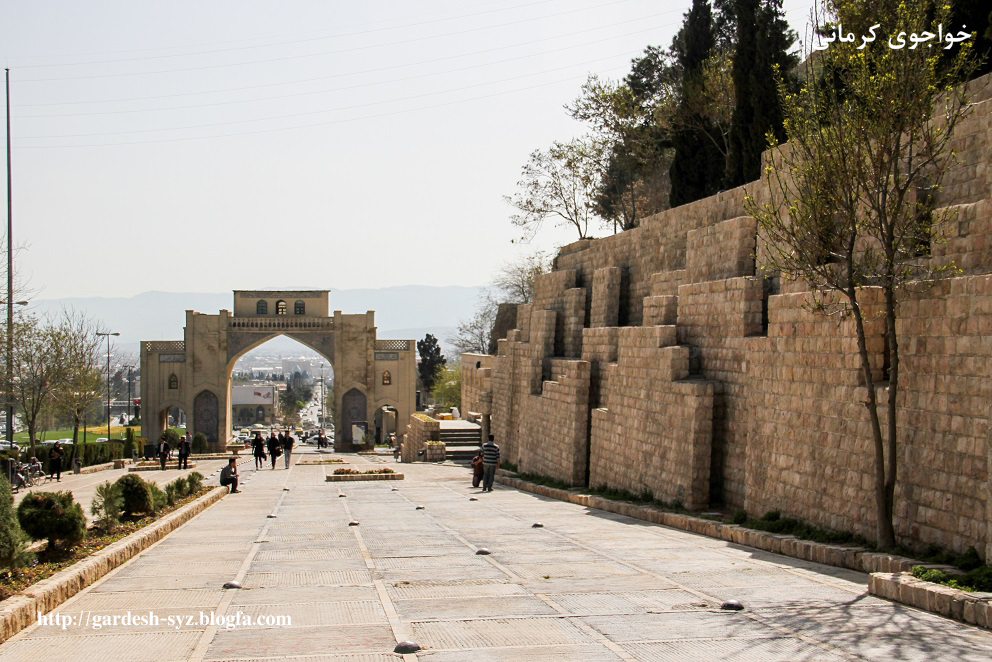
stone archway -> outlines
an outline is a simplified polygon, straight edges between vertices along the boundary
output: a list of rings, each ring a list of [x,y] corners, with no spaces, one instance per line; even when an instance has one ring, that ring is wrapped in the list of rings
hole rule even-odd
[[[367,409],[372,402],[395,402],[398,408],[397,437],[401,437],[415,408],[416,360],[415,341],[409,340],[378,339],[373,310],[351,315],[329,309],[328,290],[235,290],[233,309],[210,315],[187,310],[183,340],[143,341],[141,353],[142,397],[145,410],[159,412],[168,401],[177,401],[189,416],[188,430],[205,434],[211,441],[211,451],[223,450],[233,438],[236,418],[231,402],[231,369],[241,355],[275,337],[285,336],[299,342],[325,357],[341,390],[335,389],[333,401],[327,403],[327,415],[336,422],[335,450],[349,450],[355,441],[352,425],[360,424],[367,430],[373,413]],[[165,426],[160,417],[145,417],[141,431],[147,439],[158,438]]]

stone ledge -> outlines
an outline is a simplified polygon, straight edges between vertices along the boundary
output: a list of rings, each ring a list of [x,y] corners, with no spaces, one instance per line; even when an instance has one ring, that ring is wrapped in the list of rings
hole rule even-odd
[[[128,472],[162,471],[162,470],[160,465],[156,464],[155,466],[132,466],[128,468]],[[197,464],[196,462],[189,462],[187,467],[182,470],[192,470],[196,468]],[[174,462],[169,462],[166,466],[166,470],[175,469],[175,467],[171,466]]]
[[[869,593],[878,597],[894,601],[987,629],[992,629],[992,593],[974,593],[963,591],[939,584],[923,581],[906,572],[895,573],[872,573],[869,580]]]
[[[873,552],[863,547],[825,544],[719,522],[687,514],[665,511],[655,507],[614,500],[573,491],[537,485],[512,476],[510,472],[498,470],[497,481],[505,485],[551,498],[647,521],[799,559],[868,573],[908,571],[920,562],[902,556]]]
[[[325,482],[338,482],[359,481],[382,480],[404,480],[404,474],[394,473],[390,474],[354,474],[332,475],[325,475]]]
[[[18,594],[0,602],[0,643],[37,621],[38,612],[47,613],[164,537],[228,494],[228,487],[216,487],[193,502],[112,544],[102,550],[43,580],[27,587]]]

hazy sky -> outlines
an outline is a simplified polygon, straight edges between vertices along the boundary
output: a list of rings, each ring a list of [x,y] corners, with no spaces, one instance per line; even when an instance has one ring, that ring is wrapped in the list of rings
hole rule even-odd
[[[512,193],[530,151],[583,132],[563,111],[590,72],[617,79],[629,71],[629,61],[649,45],[668,45],[691,1],[613,0],[462,1],[212,0],[155,2],[45,1],[1,1],[0,50],[12,79],[14,244],[22,245],[17,264],[40,298],[130,295],[149,290],[210,292],[288,286],[343,288],[487,283],[497,266],[523,252],[553,248],[574,240],[574,232],[547,223],[529,247],[510,244],[519,233],[501,196]],[[801,33],[811,0],[786,1],[789,20]]]

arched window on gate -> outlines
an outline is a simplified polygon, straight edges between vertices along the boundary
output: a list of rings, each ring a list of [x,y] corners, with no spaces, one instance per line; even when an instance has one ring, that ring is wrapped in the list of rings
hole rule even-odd
[[[294,304],[294,315],[305,315],[305,303],[301,300],[297,300]]]
[[[276,304],[276,315],[287,315],[287,305],[285,301],[279,300]]]
[[[171,374],[169,378],[168,386],[169,390],[178,389],[178,378],[175,374]]]
[[[268,315],[268,310],[267,301],[263,300],[259,300],[256,305],[256,315]]]
[[[384,371],[382,375],[382,385],[391,385],[391,375],[389,371]]]

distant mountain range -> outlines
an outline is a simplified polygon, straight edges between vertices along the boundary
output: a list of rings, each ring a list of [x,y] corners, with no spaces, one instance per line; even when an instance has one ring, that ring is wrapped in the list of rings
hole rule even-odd
[[[379,339],[421,339],[428,333],[435,335],[447,353],[446,338],[455,331],[459,322],[468,319],[473,313],[482,290],[482,286],[455,286],[441,287],[412,285],[373,289],[330,290],[330,311],[340,310],[346,313],[361,313],[374,309]],[[43,315],[56,314],[64,308],[77,310],[100,322],[104,329],[121,333],[116,344],[121,350],[132,353],[137,357],[140,341],[182,339],[186,309],[213,315],[222,309],[232,310],[234,293],[145,292],[132,297],[50,299],[33,301],[30,309]],[[265,345],[266,349],[285,352],[295,345],[293,340],[278,338]]]

